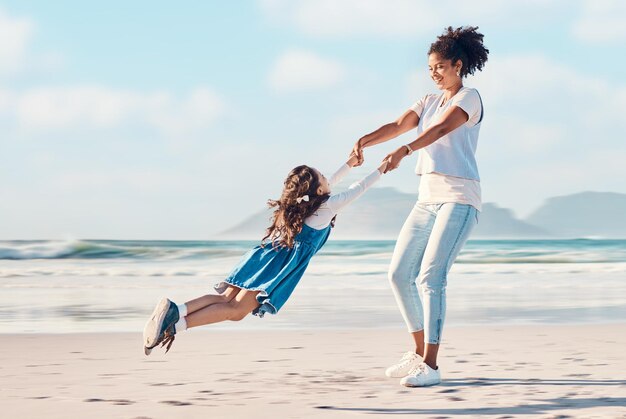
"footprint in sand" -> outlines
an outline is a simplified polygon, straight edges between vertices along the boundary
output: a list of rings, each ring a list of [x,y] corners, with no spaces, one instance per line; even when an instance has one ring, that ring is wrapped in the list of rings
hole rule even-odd
[[[61,366],[66,364],[54,363],[52,364],[29,364],[24,366],[28,368],[37,367],[54,366]]]
[[[184,402],[172,400],[170,401],[160,401],[160,403],[167,404],[174,406],[186,406],[191,405],[193,404],[188,402]]]
[[[128,405],[133,404],[136,402],[130,400],[124,399],[107,399],[93,398],[82,400],[85,402],[107,402],[111,403],[115,405]]]
[[[188,384],[186,383],[166,383],[160,382],[162,383],[149,383],[150,386],[180,386]]]

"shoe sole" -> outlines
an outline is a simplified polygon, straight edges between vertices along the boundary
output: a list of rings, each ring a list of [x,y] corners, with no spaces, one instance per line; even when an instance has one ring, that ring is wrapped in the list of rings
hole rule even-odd
[[[440,384],[441,382],[440,380],[439,382],[427,384],[428,385],[413,385],[409,383],[400,383],[405,387],[413,388],[424,387],[428,387]]]
[[[163,298],[156,306],[150,318],[144,328],[143,336],[144,344],[144,351],[145,355],[149,355],[152,350],[151,346],[153,346],[157,339],[168,309],[170,304],[169,299]]]

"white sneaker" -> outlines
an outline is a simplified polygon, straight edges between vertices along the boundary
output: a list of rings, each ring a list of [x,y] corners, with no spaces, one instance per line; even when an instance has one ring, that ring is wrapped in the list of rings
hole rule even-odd
[[[162,298],[160,302],[156,306],[150,318],[145,325],[143,333],[144,347],[144,354],[149,355],[154,347],[159,344],[158,340],[163,331],[170,324],[164,324],[164,322],[173,320],[166,318],[171,305],[175,305],[167,298]]]
[[[418,365],[422,362],[422,357],[414,352],[409,351],[404,353],[402,357],[398,363],[389,367],[385,372],[385,376],[392,378],[400,378],[404,377],[412,370]]]
[[[411,371],[408,374],[408,375],[401,379],[400,384],[407,387],[419,387],[430,386],[438,384],[441,382],[441,378],[440,369],[434,370],[429,366],[422,362]]]

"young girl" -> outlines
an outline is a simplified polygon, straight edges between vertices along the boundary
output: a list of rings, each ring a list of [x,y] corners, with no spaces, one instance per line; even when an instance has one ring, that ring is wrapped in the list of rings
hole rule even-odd
[[[229,320],[239,321],[250,313],[262,317],[266,313],[276,314],[286,302],[304,273],[311,259],[327,241],[337,213],[357,198],[380,178],[387,165],[386,160],[377,169],[342,193],[332,194],[330,188],[338,183],[359,161],[353,153],[346,163],[328,179],[317,170],[305,165],[294,168],[286,178],[280,199],[267,201],[270,207],[275,207],[272,223],[261,243],[246,254],[225,280],[215,285],[218,295],[205,295],[178,306],[165,297],[158,303],[144,329],[144,351],[147,356],[154,347],[167,345],[166,354],[173,343],[175,334],[193,327]]]

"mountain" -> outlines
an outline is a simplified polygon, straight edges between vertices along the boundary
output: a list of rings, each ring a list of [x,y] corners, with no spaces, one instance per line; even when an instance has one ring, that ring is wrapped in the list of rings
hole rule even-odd
[[[591,192],[587,191],[575,194],[550,198],[538,209],[525,219],[526,222],[541,228],[548,229],[558,237],[585,237],[622,238],[626,237],[626,194],[606,192]]]
[[[395,239],[405,219],[415,202],[417,196],[401,192],[393,188],[372,188],[355,202],[349,206],[337,216],[336,223],[332,236],[333,239],[369,239],[374,240]],[[249,239],[262,238],[265,230],[269,225],[272,213],[272,209],[265,209],[254,214],[235,226],[218,234],[217,239]]]
[[[418,195],[401,192],[394,188],[372,188],[356,202],[349,206],[337,216],[336,224],[331,239],[339,239],[395,240],[405,220],[415,203]],[[472,234],[472,238],[543,238],[551,236],[550,229],[534,225],[516,218],[510,210],[502,208],[492,203],[485,203],[481,212],[478,225]],[[217,234],[216,239],[260,239],[264,236],[265,230],[269,225],[272,212],[269,208],[254,214],[235,226]]]
[[[510,209],[502,208],[493,203],[483,203],[482,213],[479,216],[479,222],[472,234],[471,238],[514,238],[519,239],[526,238],[530,239],[535,238],[549,238],[553,236],[547,228],[541,228],[524,221],[516,219],[513,213]]]

